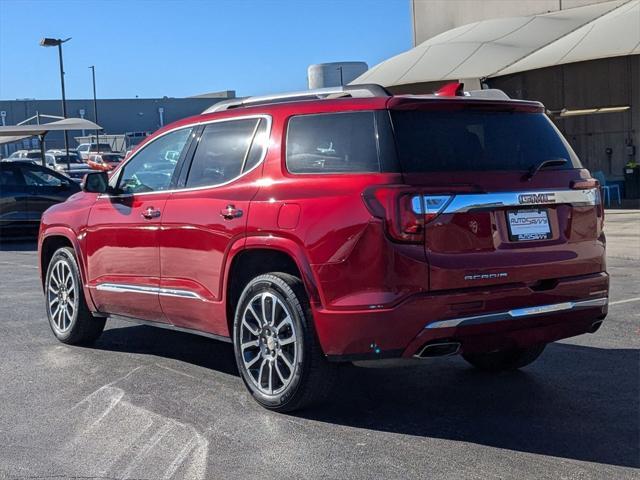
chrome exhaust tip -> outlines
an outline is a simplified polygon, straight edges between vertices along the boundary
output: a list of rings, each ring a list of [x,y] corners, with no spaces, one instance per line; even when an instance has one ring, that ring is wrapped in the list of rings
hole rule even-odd
[[[437,342],[429,343],[422,347],[414,356],[416,358],[426,358],[448,356],[459,354],[462,345],[458,342],[446,341],[448,342]]]

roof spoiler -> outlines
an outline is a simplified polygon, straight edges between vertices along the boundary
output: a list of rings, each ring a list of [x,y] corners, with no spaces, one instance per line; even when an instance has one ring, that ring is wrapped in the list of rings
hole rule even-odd
[[[348,97],[355,98],[378,97],[388,97],[392,95],[388,90],[381,86],[376,84],[359,84],[355,85],[346,85],[342,86],[316,89],[262,96],[247,97],[222,101],[213,105],[202,112],[204,114],[223,111],[231,109],[268,104],[279,103],[298,100],[314,100],[326,98],[337,98]]]
[[[458,97],[462,96],[467,97],[480,98],[498,100],[509,100],[510,98],[504,91],[497,89],[488,89],[464,91],[464,83],[458,82],[452,82],[446,84],[434,93],[435,96],[442,97]]]

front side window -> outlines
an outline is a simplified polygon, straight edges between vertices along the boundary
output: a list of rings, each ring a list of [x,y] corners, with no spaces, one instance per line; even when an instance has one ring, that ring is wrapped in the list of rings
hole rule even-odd
[[[264,133],[260,134],[267,127],[264,119],[251,118],[247,119],[233,120],[213,123],[206,126],[199,141],[187,179],[186,187],[213,186],[228,182],[239,176],[243,171],[247,171],[249,165],[254,166],[261,159],[263,151],[258,147],[250,149],[253,140],[259,136],[264,148]]]
[[[286,147],[286,168],[292,173],[364,173],[381,171],[376,130],[376,114],[372,111],[359,111],[336,113],[293,116],[288,125]]]
[[[119,179],[118,190],[124,194],[131,194],[166,190],[170,188],[171,180],[178,162],[189,139],[193,128],[186,128],[163,135],[142,148],[124,167]]]

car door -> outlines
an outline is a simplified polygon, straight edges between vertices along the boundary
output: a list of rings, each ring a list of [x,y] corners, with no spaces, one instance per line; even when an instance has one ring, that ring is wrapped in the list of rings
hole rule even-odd
[[[70,179],[48,168],[28,162],[21,162],[19,167],[27,187],[27,216],[30,221],[38,223],[44,211],[53,205],[64,201],[72,194],[80,190],[77,185],[72,185]]]
[[[158,299],[160,276],[158,235],[166,201],[174,184],[178,169],[191,138],[191,127],[170,131],[154,139],[137,151],[110,181],[112,193],[99,196],[89,214],[86,241],[87,263],[87,277],[93,300],[100,311],[153,321],[165,322]]]
[[[160,237],[161,287],[160,301],[164,313],[174,325],[221,335],[227,334],[226,319],[221,296],[225,257],[231,245],[245,235],[249,204],[257,192],[262,160],[265,156],[270,122],[269,118],[256,116],[208,123],[198,137],[193,158],[181,181],[185,188],[172,193],[165,206]]]
[[[22,233],[30,224],[27,214],[27,187],[18,166],[12,162],[0,163],[0,237]]]

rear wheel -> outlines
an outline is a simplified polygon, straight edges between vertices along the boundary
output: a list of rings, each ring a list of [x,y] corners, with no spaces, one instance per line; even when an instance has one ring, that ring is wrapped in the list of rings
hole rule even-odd
[[[258,403],[271,410],[285,412],[300,409],[323,400],[330,392],[335,376],[336,366],[326,360],[317,341],[310,310],[304,286],[299,278],[283,273],[269,273],[253,278],[245,288],[238,303],[234,320],[234,346],[237,365],[244,383]]]
[[[46,309],[50,327],[57,339],[64,343],[71,344],[92,344],[101,334],[105,325],[105,318],[94,317],[86,305],[77,263],[72,249],[64,246],[55,252],[48,266],[45,281]]]
[[[529,348],[504,350],[490,353],[472,354],[462,354],[463,358],[473,366],[481,370],[495,372],[519,369],[534,362],[540,356],[547,344],[541,344]]]

